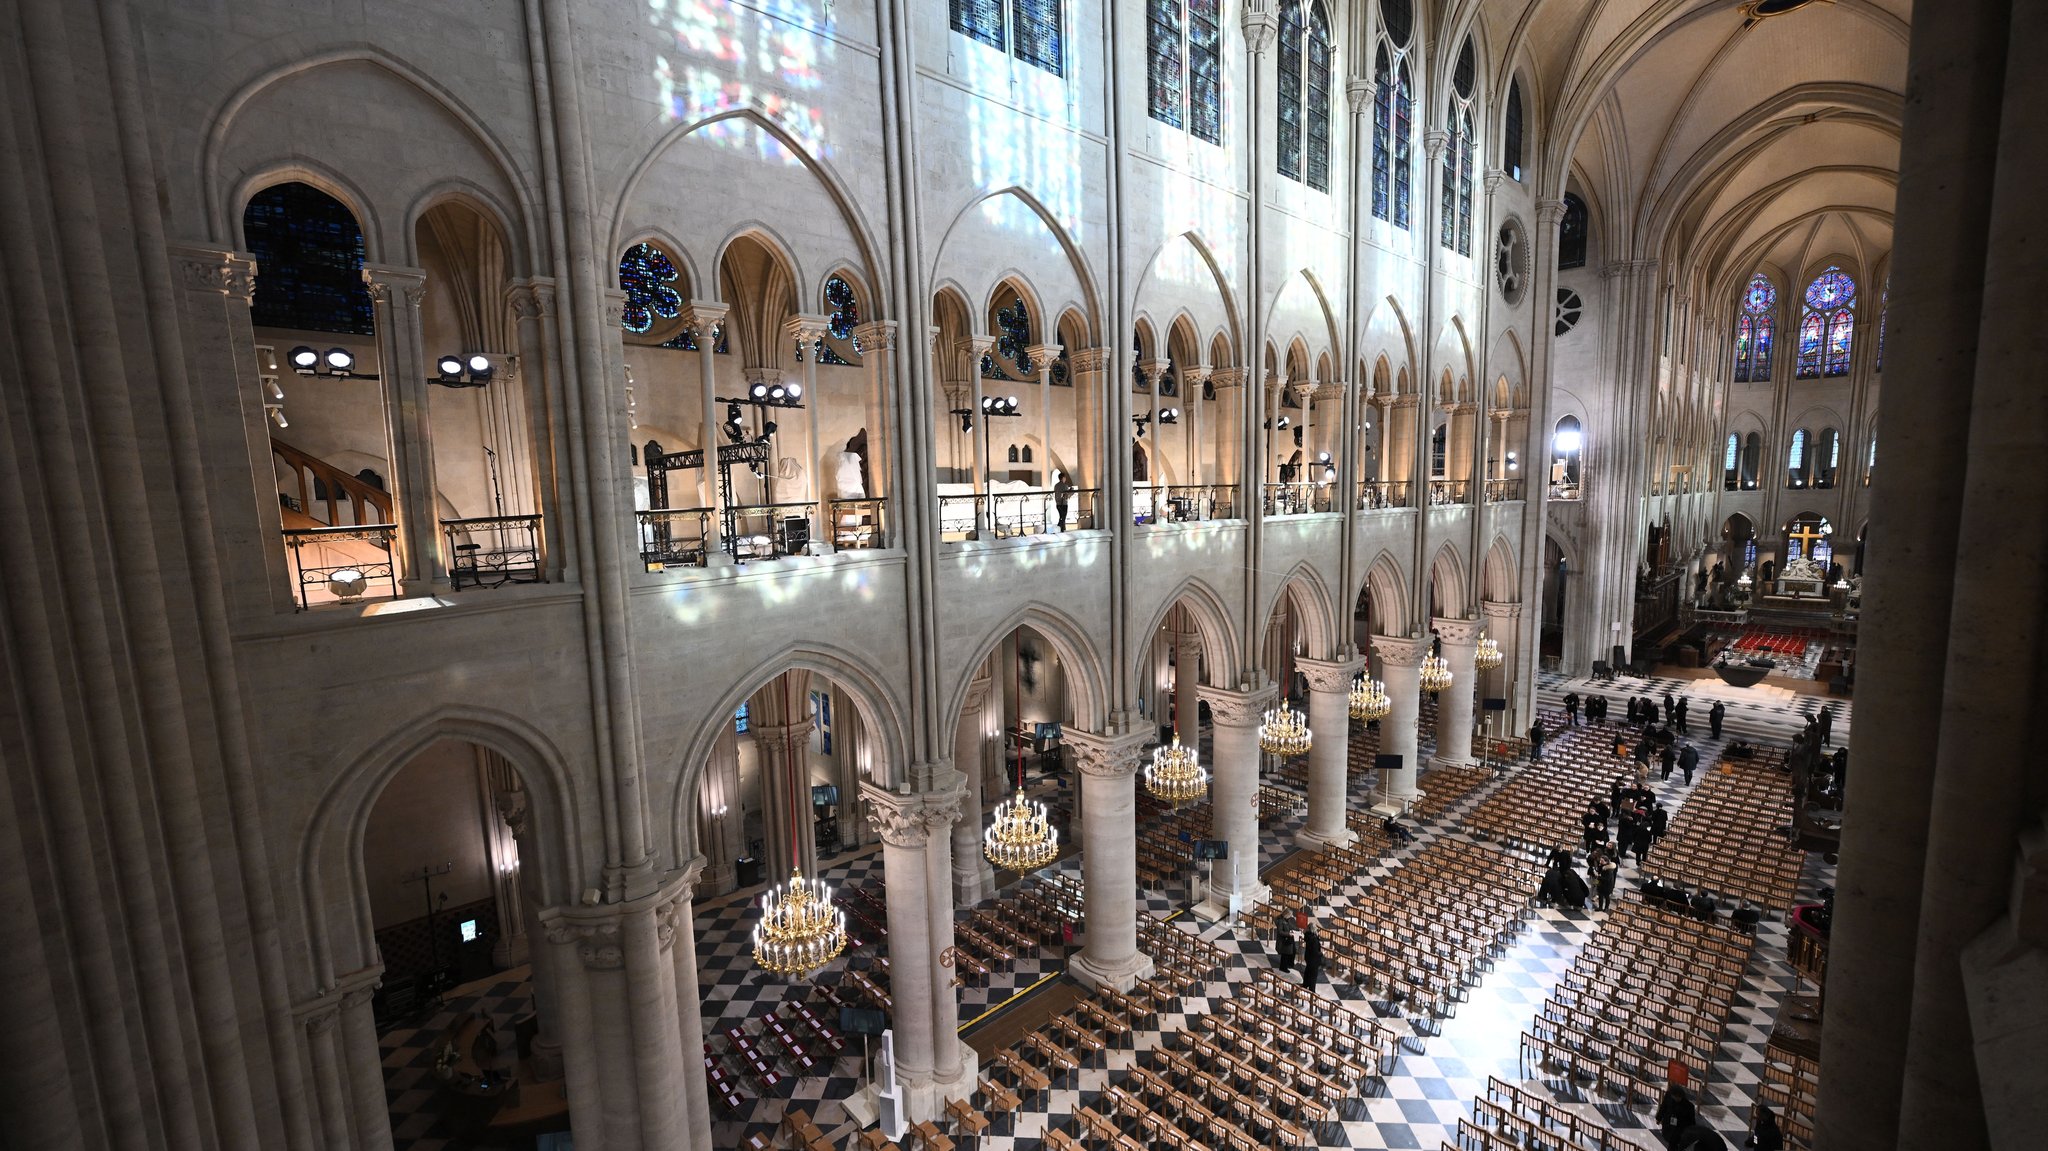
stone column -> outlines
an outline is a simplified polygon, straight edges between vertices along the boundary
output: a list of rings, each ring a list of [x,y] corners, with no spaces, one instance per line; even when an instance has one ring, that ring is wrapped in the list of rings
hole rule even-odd
[[[553,1015],[557,1001],[556,966],[560,955],[553,949],[533,945],[544,936],[539,913],[544,901],[538,890],[538,876],[532,871],[523,869],[515,875],[521,889],[520,906],[528,948],[536,1029],[528,1068],[537,1081],[551,1081],[563,1078],[563,1052]],[[514,838],[515,850],[531,850],[529,796],[522,786],[499,791],[494,799],[499,817]]]
[[[824,452],[819,433],[818,412],[821,400],[816,391],[816,342],[827,333],[830,316],[799,313],[785,321],[785,334],[799,344],[802,357],[802,398],[806,414],[807,438],[807,457],[804,463],[807,501],[814,502],[816,530],[811,535],[809,555],[830,554],[833,550],[834,521],[831,512],[831,502],[835,495],[824,468]]]
[[[703,866],[700,858],[686,867],[671,901],[658,912],[663,946],[669,950],[673,966],[674,994],[681,1047],[686,1065],[684,1109],[690,1147],[709,1151],[714,1145],[707,1083],[696,1055],[704,1049],[704,1034],[697,954],[694,945],[694,886]]]
[[[422,270],[365,265],[361,272],[373,303],[381,387],[385,402],[390,483],[400,540],[399,582],[405,595],[423,595],[446,586],[445,560],[442,556],[435,472],[420,309],[425,292],[425,274]]]
[[[933,833],[948,828],[957,808],[943,807],[943,821],[928,818],[925,794],[892,791],[869,783],[862,788],[869,815],[883,838],[894,1047],[899,1085],[903,1088],[905,1112],[911,1123],[937,1118],[945,1102],[938,1075],[940,1057],[935,1040],[935,997],[940,987],[953,996],[950,973],[940,968],[932,933],[932,900],[926,851]],[[957,1037],[950,1030],[946,1038],[957,1045]]]
[[[1181,406],[1186,419],[1185,436],[1187,458],[1185,483],[1193,488],[1205,485],[1205,474],[1200,415],[1205,387],[1214,370],[1208,364],[1198,364],[1181,370]],[[1207,519],[1206,510],[1200,518]]]
[[[1482,625],[1476,621],[1437,618],[1433,622],[1441,642],[1441,653],[1452,674],[1452,684],[1439,696],[1436,749],[1431,766],[1466,767],[1473,763],[1471,751],[1476,673],[1473,660]]]
[[[1296,841],[1302,847],[1346,846],[1357,838],[1347,825],[1349,748],[1349,689],[1364,667],[1364,658],[1330,661],[1297,658],[1296,667],[1307,679],[1309,690],[1309,723],[1313,741],[1309,755],[1308,818]]]
[[[348,1082],[351,1109],[358,1146],[376,1148],[390,1145],[389,1102],[373,1010],[374,986],[366,981],[341,992],[336,1040],[348,1053]]]
[[[336,1028],[340,1015],[340,996],[331,996],[300,1010],[305,1044],[311,1066],[311,1082],[315,1090],[317,1118],[324,1145],[330,1148],[351,1148],[357,1145],[350,1132],[350,1104],[343,1089],[348,1077],[339,1049],[340,1041]]]
[[[1481,684],[1481,698],[1491,695],[1506,699],[1509,710],[1501,714],[1503,726],[1493,734],[1502,735],[1519,730],[1522,713],[1517,705],[1518,687],[1523,677],[1519,624],[1522,608],[1520,603],[1485,600],[1480,604],[1485,618],[1487,634],[1499,644],[1503,658],[1501,666],[1493,672],[1486,673]],[[1477,721],[1483,728],[1483,718]]]
[[[1051,372],[1063,349],[1061,344],[1043,344],[1029,347],[1026,351],[1039,380],[1039,397],[1041,412],[1041,449],[1044,457],[1041,475],[1043,488],[1050,490],[1054,482],[1055,453],[1053,447],[1052,393]]]
[[[1183,743],[1191,747],[1199,747],[1200,686],[1200,665],[1202,646],[1200,633],[1191,629],[1169,633],[1174,649],[1173,659],[1175,686],[1172,722],[1175,732]]]
[[[1209,379],[1216,392],[1216,418],[1225,433],[1218,438],[1218,455],[1215,473],[1224,486],[1234,488],[1244,484],[1246,477],[1242,457],[1243,429],[1236,428],[1228,417],[1229,413],[1243,414],[1244,404],[1240,395],[1247,377],[1245,368],[1218,367],[1212,370]],[[1231,497],[1233,518],[1250,519],[1250,512],[1241,493]]]
[[[1086,929],[1082,954],[1070,961],[1068,973],[1085,985],[1128,991],[1136,979],[1150,977],[1155,968],[1151,960],[1137,950],[1136,925],[1138,915],[1135,820],[1135,781],[1146,739],[1142,731],[1120,735],[1100,735],[1067,728],[1062,739],[1075,750],[1075,760],[1085,798],[1082,838]]]
[[[953,975],[954,907],[949,884],[953,870],[953,829],[958,826],[965,790],[958,772],[934,764],[937,774],[953,776],[939,791],[922,793],[922,818],[928,828],[924,856],[930,954],[928,959],[934,966],[931,982],[932,1008],[933,1084],[938,1108],[947,1101],[971,1096],[977,1085],[977,1062],[973,1049],[958,1039],[959,1015],[958,983]]]
[[[1419,669],[1430,648],[1427,641],[1415,638],[1400,638],[1374,635],[1371,646],[1380,659],[1385,687],[1391,706],[1390,715],[1381,722],[1380,754],[1402,756],[1401,767],[1391,773],[1381,773],[1377,796],[1382,805],[1394,805],[1404,810],[1422,796],[1416,786],[1418,743]]]
[[[1297,489],[1307,498],[1301,510],[1314,511],[1313,480],[1313,462],[1316,452],[1314,434],[1313,412],[1317,387],[1313,381],[1301,381],[1289,386],[1296,398],[1301,414],[1301,449],[1302,461],[1296,473],[1296,482],[1312,485]],[[1291,441],[1291,435],[1288,440],[1284,440],[1281,455],[1289,454],[1286,444]]]
[[[500,754],[477,745],[476,750],[479,809],[495,905],[498,933],[492,949],[492,961],[500,970],[526,962],[528,949],[519,878],[519,857],[515,834],[502,817],[501,797],[510,796],[523,807],[524,797],[518,776]]]
[[[970,907],[995,893],[993,869],[981,850],[982,819],[986,805],[985,794],[984,745],[988,742],[984,734],[984,713],[993,681],[984,673],[971,681],[955,732],[953,760],[964,777],[964,791],[961,809],[952,829],[952,886],[955,906]]]
[[[764,879],[777,883],[787,867],[799,866],[807,877],[818,876],[815,837],[811,819],[808,767],[808,741],[813,725],[809,720],[785,724],[755,723],[752,727],[758,754],[763,807],[764,857]]]
[[[1223,909],[1234,886],[1242,895],[1242,906],[1249,908],[1265,900],[1270,892],[1259,882],[1259,852],[1258,791],[1261,756],[1257,733],[1265,711],[1276,703],[1278,692],[1271,683],[1240,690],[1203,686],[1200,697],[1210,705],[1213,724],[1212,783],[1212,837],[1228,841],[1230,858],[1213,880],[1210,902]]]
[[[989,463],[987,458],[989,437],[988,416],[982,409],[984,397],[980,361],[997,342],[992,336],[971,335],[954,343],[954,351],[965,374],[967,408],[971,414],[972,428],[973,492],[981,497],[976,514],[976,539],[993,539],[993,499],[989,489]]]
[[[711,509],[704,541],[706,567],[732,563],[723,543],[723,500],[717,466],[719,447],[723,439],[716,390],[715,332],[729,311],[727,305],[693,301],[683,312],[684,320],[695,333],[698,346],[702,419],[700,443],[703,453],[702,470],[700,474],[700,506]]]

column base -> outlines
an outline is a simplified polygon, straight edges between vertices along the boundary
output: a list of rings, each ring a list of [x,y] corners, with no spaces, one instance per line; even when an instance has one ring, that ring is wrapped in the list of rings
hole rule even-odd
[[[1193,908],[1193,915],[1207,922],[1220,922],[1230,915],[1230,891],[1212,887],[1208,896]],[[1270,900],[1272,891],[1266,884],[1260,883],[1244,887],[1239,907],[1240,912],[1249,910]]]
[[[549,1035],[539,1035],[532,1041],[528,1063],[528,1072],[536,1082],[551,1082],[564,1078],[564,1059],[560,1042]]]
[[[1295,837],[1295,845],[1300,848],[1316,850],[1348,847],[1357,841],[1357,834],[1348,827],[1342,827],[1332,832],[1321,832],[1305,827]]]
[[[1459,768],[1470,768],[1476,766],[1478,761],[1469,755],[1461,757],[1452,756],[1432,755],[1428,762],[1429,769],[1434,769],[1442,767]]]
[[[979,1083],[979,1057],[972,1045],[959,1043],[961,1066],[956,1076],[948,1080],[941,1080],[934,1072],[908,1073],[898,1070],[897,1083],[903,1106],[906,1122],[913,1125],[925,1121],[944,1121],[946,1104],[952,1100],[971,1097]]]
[[[1099,962],[1084,953],[1069,962],[1067,973],[1085,986],[1094,989],[1106,987],[1122,993],[1130,991],[1136,980],[1151,978],[1156,972],[1156,966],[1150,957],[1141,952],[1135,952],[1126,961],[1106,963]]]
[[[995,893],[993,868],[985,862],[963,868],[956,866],[952,876],[955,908],[972,907]],[[978,861],[983,859],[980,852],[976,850],[974,858]]]
[[[522,933],[509,938],[501,937],[493,947],[491,956],[493,965],[502,970],[519,966],[528,962],[530,952],[528,937]]]

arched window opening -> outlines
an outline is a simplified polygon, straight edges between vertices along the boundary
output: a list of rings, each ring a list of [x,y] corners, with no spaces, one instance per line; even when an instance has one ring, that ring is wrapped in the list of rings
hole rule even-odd
[[[1522,98],[1518,79],[1513,79],[1510,86],[1505,112],[1502,165],[1509,178],[1519,182],[1523,179],[1522,168],[1523,158],[1524,116]]]
[[[1828,427],[1823,429],[1813,446],[1813,458],[1810,470],[1813,477],[1811,487],[1831,490],[1834,486],[1840,460],[1841,438],[1838,428]]]
[[[1765,275],[1758,273],[1747,283],[1742,300],[1742,309],[1736,321],[1735,366],[1733,378],[1735,382],[1764,382],[1770,379],[1777,299],[1775,287]]]
[[[1034,344],[1029,310],[1022,298],[1015,290],[1006,286],[998,292],[996,306],[990,317],[997,336],[996,346],[983,356],[980,367],[982,376],[989,379],[1037,380],[1027,349]]]
[[[1433,429],[1431,440],[1431,478],[1440,480],[1447,478],[1448,423],[1440,423]]]
[[[1576,194],[1567,193],[1564,199],[1565,206],[1560,225],[1558,244],[1560,270],[1585,267],[1587,261],[1589,223],[1587,206]]]
[[[1738,490],[1739,480],[1740,437],[1732,432],[1727,435],[1725,452],[1723,485],[1725,490],[1733,491]]]
[[[1804,292],[1796,377],[1803,379],[1839,376],[1849,372],[1852,344],[1856,287],[1854,281],[1837,266],[1830,266],[1811,281]]]
[[[1558,420],[1554,427],[1550,476],[1551,499],[1578,499],[1581,481],[1581,461],[1584,444],[1582,425],[1577,417],[1568,415]]]
[[[1745,436],[1741,467],[1741,487],[1745,490],[1753,490],[1757,488],[1760,474],[1761,440],[1759,433],[1752,432]]]
[[[1451,130],[1441,159],[1440,244],[1469,257],[1474,156],[1472,138],[1474,133],[1471,100],[1475,82],[1472,44],[1469,36],[1464,43],[1454,75],[1446,122]]]
[[[952,29],[972,39],[1009,53],[1018,59],[1057,75],[1063,75],[1063,41],[1061,0],[950,0],[950,20]]]
[[[1809,445],[1809,434],[1805,428],[1795,429],[1791,438],[1787,458],[1787,488],[1803,488],[1808,486],[1810,463],[1808,451]]]
[[[851,284],[843,277],[835,274],[826,281],[822,301],[829,317],[826,335],[816,338],[813,351],[816,362],[822,365],[852,366],[853,362],[845,357],[837,348],[843,346],[859,352],[853,341],[853,331],[861,322],[858,301]]]
[[[1278,173],[1324,193],[1329,190],[1330,96],[1333,63],[1327,15],[1320,0],[1285,0],[1280,13],[1278,120]]]
[[[372,303],[361,274],[366,252],[361,228],[349,209],[333,197],[305,183],[289,182],[264,189],[252,196],[244,212],[244,241],[258,264],[250,321],[256,327],[370,336],[374,333]]]
[[[1805,513],[1786,524],[1785,537],[1785,556],[1788,567],[1791,562],[1806,559],[1810,560],[1825,573],[1833,562],[1832,539],[1833,528],[1829,521],[1817,514]]]
[[[1383,39],[1376,51],[1375,70],[1373,180],[1373,215],[1405,230],[1408,226],[1411,191],[1411,151],[1412,87],[1403,41]]]
[[[1221,143],[1220,0],[1148,0],[1148,80],[1150,116],[1210,143]]]
[[[1876,448],[1876,442],[1874,436],[1869,445],[1866,461],[1866,467],[1862,483],[1866,486],[1870,484],[1875,462]]]

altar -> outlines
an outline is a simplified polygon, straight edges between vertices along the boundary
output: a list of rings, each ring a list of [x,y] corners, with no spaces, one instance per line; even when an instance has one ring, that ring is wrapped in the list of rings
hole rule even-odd
[[[1808,558],[1790,560],[1772,583],[1771,595],[1794,597],[1810,596],[1823,599],[1828,593],[1825,570],[1820,564]]]

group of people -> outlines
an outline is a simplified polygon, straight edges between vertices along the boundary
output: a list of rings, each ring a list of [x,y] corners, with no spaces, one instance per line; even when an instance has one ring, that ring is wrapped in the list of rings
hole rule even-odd
[[[1583,700],[1575,690],[1566,694],[1563,701],[1567,718],[1567,726],[1578,727],[1582,708],[1587,723],[1604,726],[1609,707],[1608,698],[1593,693]],[[1683,734],[1689,734],[1689,701],[1668,691],[1663,696],[1662,713],[1663,723]],[[1659,716],[1658,702],[1650,697],[1631,697],[1627,700],[1626,723],[1630,726],[1655,724]],[[1719,738],[1726,715],[1725,705],[1717,699],[1709,708],[1708,716],[1711,738]]]
[[[1308,917],[1306,912],[1297,912],[1297,923],[1303,934],[1298,953],[1294,933],[1284,921],[1277,927],[1275,941],[1276,967],[1283,972],[1292,970],[1299,954],[1302,970],[1302,984],[1306,990],[1315,991],[1325,963],[1322,948],[1314,920]]]
[[[1664,1143],[1674,1151],[1721,1151],[1729,1145],[1724,1138],[1702,1122],[1686,1087],[1686,1078],[1675,1075],[1658,1105],[1656,1118]],[[1783,1135],[1775,1114],[1766,1103],[1758,1102],[1753,1107],[1751,1133],[1743,1145],[1758,1151],[1784,1151]]]

